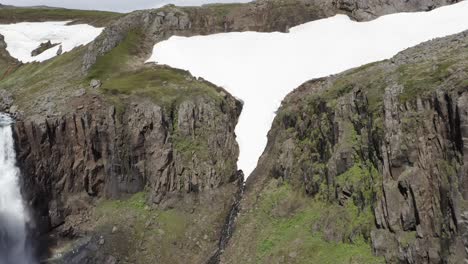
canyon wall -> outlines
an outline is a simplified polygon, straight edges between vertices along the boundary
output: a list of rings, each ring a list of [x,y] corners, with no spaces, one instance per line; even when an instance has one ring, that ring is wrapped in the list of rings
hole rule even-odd
[[[466,234],[467,134],[468,90],[466,61],[468,32],[428,42],[407,50],[389,60],[360,67],[335,76],[310,81],[295,90],[283,102],[269,134],[269,143],[253,175],[248,178],[239,216],[236,222],[236,230],[224,255],[222,263],[301,263],[308,259],[309,249],[316,248],[316,255],[324,254],[317,261],[326,261],[326,253],[319,252],[322,245],[341,248],[339,252],[327,252],[334,255],[337,264],[341,259],[352,263],[378,263],[383,260],[355,256],[354,250],[359,250],[361,246],[368,245],[376,256],[383,256],[387,263],[462,263],[466,257]],[[275,231],[265,235],[262,230],[270,227]],[[277,240],[271,240],[275,233],[279,233]]]

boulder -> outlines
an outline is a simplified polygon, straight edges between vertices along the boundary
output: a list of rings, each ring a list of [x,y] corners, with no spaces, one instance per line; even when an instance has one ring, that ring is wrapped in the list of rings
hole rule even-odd
[[[96,89],[100,88],[102,84],[100,80],[94,79],[92,79],[90,83],[90,87],[94,89]]]

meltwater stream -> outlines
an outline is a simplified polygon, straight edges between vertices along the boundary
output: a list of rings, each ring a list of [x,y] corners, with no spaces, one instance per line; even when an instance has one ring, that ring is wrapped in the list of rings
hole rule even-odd
[[[29,245],[27,239],[27,231],[26,224],[28,220],[20,191],[19,180],[19,170],[16,166],[16,158],[12,130],[12,126],[13,121],[8,115],[0,114],[0,264],[32,264],[34,263]]]

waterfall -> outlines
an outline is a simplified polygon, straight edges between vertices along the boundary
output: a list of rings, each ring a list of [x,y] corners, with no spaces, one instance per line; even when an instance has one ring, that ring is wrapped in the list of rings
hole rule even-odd
[[[26,225],[28,218],[22,199],[19,182],[19,170],[16,166],[16,157],[14,147],[13,135],[11,126],[14,121],[8,116],[0,113],[0,264],[34,264],[30,248],[27,243],[27,230]]]

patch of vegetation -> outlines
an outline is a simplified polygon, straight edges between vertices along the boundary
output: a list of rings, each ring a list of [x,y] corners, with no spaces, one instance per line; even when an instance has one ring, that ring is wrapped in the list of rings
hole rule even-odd
[[[277,182],[273,180],[263,192],[258,202],[258,209],[241,219],[240,226],[253,222],[257,226],[262,228],[255,228],[256,235],[250,234],[250,238],[256,238],[257,243],[256,250],[256,263],[269,263],[274,260],[284,259],[286,263],[383,263],[383,259],[372,256],[370,247],[362,235],[356,235],[351,242],[346,237],[368,225],[372,220],[368,214],[361,214],[357,208],[350,206],[343,207],[323,202],[306,196],[294,191],[290,185],[286,184],[277,187]],[[327,238],[326,230],[330,228],[337,229],[327,225],[333,222],[343,227],[337,237],[344,237],[343,241],[332,241]]]
[[[175,243],[182,241],[189,224],[189,216],[184,213],[174,209],[168,210],[161,210],[151,209],[146,205],[147,197],[147,192],[142,192],[134,195],[126,200],[107,200],[99,203],[95,210],[95,215],[97,230],[99,230],[108,236],[114,236],[112,240],[106,243],[108,247],[106,252],[111,252],[115,256],[126,256],[136,263],[153,263],[157,259],[161,259],[170,258],[171,250]],[[110,231],[116,226],[117,230],[113,235]],[[142,250],[142,246],[152,250]]]
[[[372,112],[379,111],[382,104],[384,91],[387,85],[386,78],[389,76],[380,68],[378,66],[380,62],[374,62],[351,70],[341,75],[333,82],[332,86],[325,90],[322,96],[327,102],[336,102],[337,99],[351,92],[355,89],[358,89],[365,94],[369,103],[369,110]],[[336,104],[332,103],[331,108]]]
[[[186,154],[191,158],[195,155],[199,158],[203,160],[205,160],[209,158],[209,151],[207,143],[207,139],[201,138],[195,138],[197,139],[191,138],[183,137],[176,134],[173,138],[174,146],[175,149],[181,153]]]
[[[31,106],[31,102],[38,98],[43,94],[55,89],[59,90],[63,93],[66,90],[75,90],[80,84],[80,78],[81,57],[85,48],[81,47],[41,63],[35,62],[22,65],[3,79],[0,80],[0,89],[10,90],[15,93],[15,104],[20,105],[22,109],[26,109]]]
[[[7,48],[0,48],[0,81],[5,78],[7,74],[9,74],[14,71],[15,68],[18,67],[19,62],[12,58],[6,49]]]
[[[111,12],[99,11],[77,10],[58,8],[24,8],[18,7],[16,8],[4,8],[0,9],[0,24],[27,22],[59,21],[66,21],[70,20],[74,24],[86,23],[94,26],[103,27],[110,23],[112,21],[122,16],[122,14]]]
[[[354,204],[357,204],[363,207],[371,207],[376,199],[376,194],[380,191],[381,187],[380,185],[382,180],[380,174],[376,168],[368,161],[363,164],[359,162],[356,162],[353,167],[350,168],[345,172],[341,174],[336,177],[336,182],[340,187],[352,192],[352,197]]]
[[[245,4],[239,3],[217,3],[213,4],[206,4],[201,8],[209,10],[209,13],[214,15],[220,18],[223,18],[227,16],[237,8],[240,8],[245,6]]]
[[[97,79],[101,80],[103,84],[101,88],[105,95],[114,96],[113,101],[120,95],[128,96],[133,95],[149,98],[162,107],[170,108],[188,98],[193,98],[197,96],[210,96],[216,99],[221,99],[215,86],[204,81],[199,81],[193,78],[188,72],[163,66],[148,66],[135,68],[133,64],[136,59],[140,56],[142,39],[145,37],[140,31],[135,30],[129,32],[124,41],[110,52],[100,57],[90,70],[87,79],[87,83],[92,79]]]
[[[168,195],[159,206],[155,208],[148,190],[132,195],[128,199],[110,200],[104,199],[98,202],[91,216],[91,232],[106,239],[104,245],[100,245],[100,252],[111,255],[125,263],[151,264],[162,263],[204,263],[206,259],[213,251],[218,243],[219,233],[223,225],[231,203],[232,188],[225,186],[211,192],[209,196],[183,193]],[[211,202],[216,199],[216,203]]]
[[[403,85],[404,89],[400,97],[401,102],[406,102],[410,100],[427,94],[433,91],[445,82],[447,78],[451,75],[450,69],[455,63],[455,61],[451,59],[447,59],[435,62],[430,61],[430,62],[407,64],[401,66],[396,70],[399,74],[399,83]]]
[[[5,78],[19,66],[17,64],[12,61],[2,57],[1,50],[0,52],[0,81]]]
[[[102,201],[96,208],[96,216],[98,220],[98,224],[103,224],[107,225],[112,224],[119,226],[127,220],[133,221],[134,232],[136,236],[144,236],[144,233],[150,232],[157,232],[164,236],[167,239],[169,235],[169,242],[179,238],[183,235],[188,219],[181,213],[174,210],[160,210],[150,209],[147,204],[148,196],[147,192],[141,192],[135,194],[128,199],[124,200],[110,200]],[[151,223],[151,221],[158,224],[150,227],[145,227],[145,224]],[[164,234],[159,230],[163,230]]]
[[[221,99],[215,87],[208,84],[208,83],[195,80],[186,72],[179,70],[158,66],[154,66],[118,74],[118,76],[114,76],[104,80],[101,88],[107,95],[137,95],[145,98],[149,98],[159,105],[168,108],[189,98],[193,98],[197,96],[210,96],[215,99]]]
[[[132,59],[138,56],[141,51],[141,44],[144,38],[143,33],[139,30],[130,30],[123,41],[116,47],[109,52],[102,56],[98,57],[96,63],[93,65],[88,74],[88,79],[98,79],[105,80],[111,77],[118,76],[122,73],[129,70],[131,67]]]

